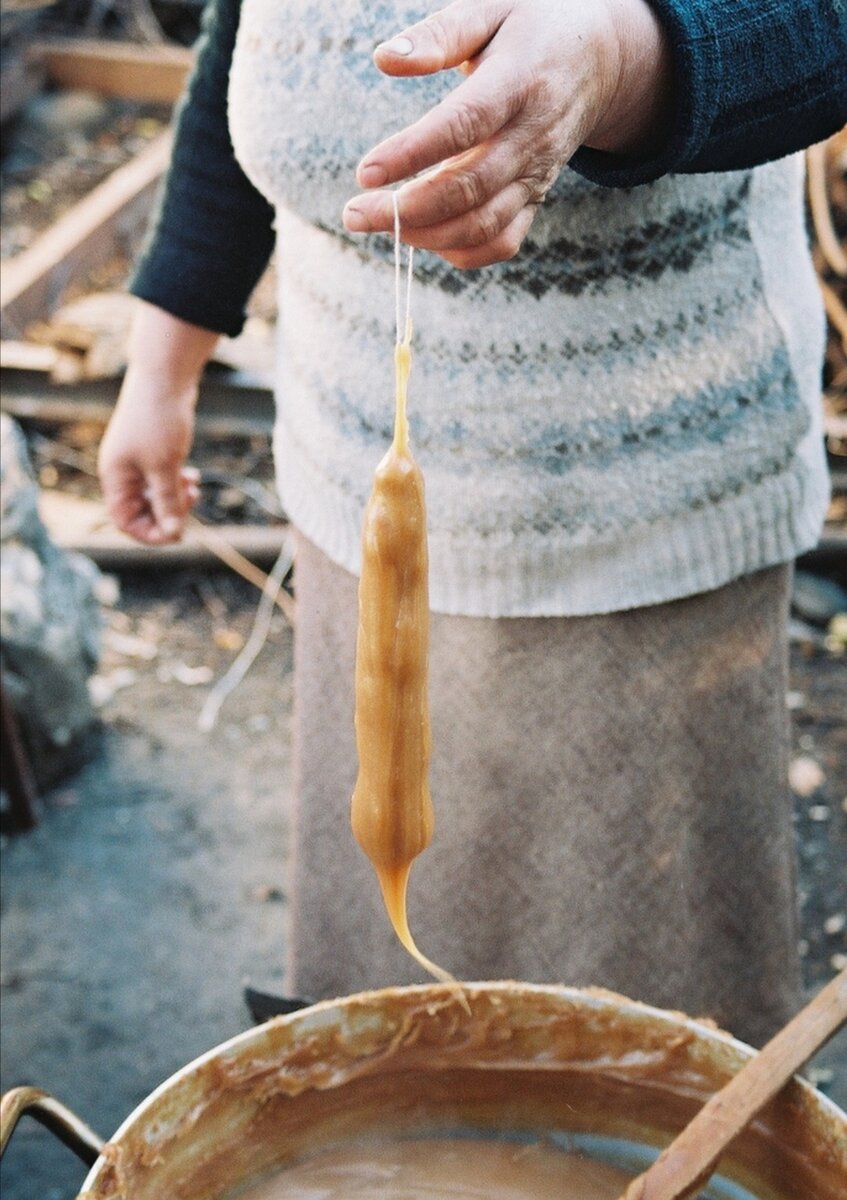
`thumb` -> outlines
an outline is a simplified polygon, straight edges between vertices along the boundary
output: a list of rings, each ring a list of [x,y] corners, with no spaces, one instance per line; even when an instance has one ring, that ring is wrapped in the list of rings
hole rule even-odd
[[[161,535],[166,540],[176,540],[181,536],[186,508],[184,485],[179,471],[156,471],[148,475],[148,501],[153,517]]]
[[[399,76],[432,74],[444,69],[459,66],[480,53],[494,36],[507,15],[511,5],[507,0],[456,0],[452,4],[376,47],[373,57],[377,67],[386,74]]]

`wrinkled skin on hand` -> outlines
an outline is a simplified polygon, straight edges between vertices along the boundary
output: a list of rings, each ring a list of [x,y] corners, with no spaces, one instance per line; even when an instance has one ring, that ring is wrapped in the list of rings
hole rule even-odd
[[[410,126],[389,137],[365,156],[356,173],[360,186],[371,190],[353,198],[344,209],[344,224],[353,232],[390,232],[394,220],[389,186],[406,181],[398,193],[404,242],[434,251],[458,268],[475,268],[514,257],[528,231],[536,210],[562,168],[582,144],[626,155],[642,151],[659,132],[669,101],[671,69],[663,32],[645,0],[457,0],[453,3],[376,48],[374,62],[386,74],[411,77],[458,67],[465,78],[445,99]]]

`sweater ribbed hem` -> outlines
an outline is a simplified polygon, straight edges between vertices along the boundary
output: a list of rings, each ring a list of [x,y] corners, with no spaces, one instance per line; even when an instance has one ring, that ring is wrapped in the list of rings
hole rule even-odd
[[[715,589],[737,578],[792,559],[817,544],[829,497],[829,486],[822,446],[811,473],[807,462],[798,461],[795,470],[701,512],[685,512],[680,518],[625,531],[616,545],[604,541],[581,546],[555,539],[517,549],[507,541],[440,544],[438,537],[430,537],[430,607],[434,612],[477,617],[526,617],[595,615],[648,606]],[[288,453],[282,429],[275,448],[280,492],[285,511],[298,529],[336,563],[354,574],[359,574],[362,513],[352,511],[349,500],[316,474],[312,479],[300,456]]]

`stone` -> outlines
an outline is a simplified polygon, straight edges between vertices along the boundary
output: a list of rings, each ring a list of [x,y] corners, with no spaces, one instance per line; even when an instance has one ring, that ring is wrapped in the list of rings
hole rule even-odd
[[[38,514],[38,488],[29,461],[24,433],[7,414],[1,414],[0,419],[0,635],[3,683],[21,729],[38,786],[47,786],[80,764],[86,756],[97,720],[88,693],[88,680],[96,668],[100,650],[100,610],[97,593],[103,579],[94,564],[83,556],[62,551],[53,543]]]
[[[67,138],[75,133],[89,131],[104,121],[108,113],[108,105],[104,98],[92,92],[80,89],[62,89],[52,92],[43,92],[29,103],[26,114],[27,120],[40,135],[50,138]]]
[[[792,611],[803,620],[819,627],[825,627],[839,614],[847,612],[847,592],[836,581],[818,576],[806,571],[796,570],[794,579],[792,597]]]

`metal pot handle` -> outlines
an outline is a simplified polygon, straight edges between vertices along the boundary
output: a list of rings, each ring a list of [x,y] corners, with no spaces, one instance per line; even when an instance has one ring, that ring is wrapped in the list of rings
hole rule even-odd
[[[5,1151],[8,1142],[21,1116],[27,1112],[48,1129],[76,1154],[88,1167],[92,1166],[99,1157],[105,1142],[69,1109],[44,1091],[34,1087],[24,1086],[9,1090],[0,1097],[0,1158]]]

